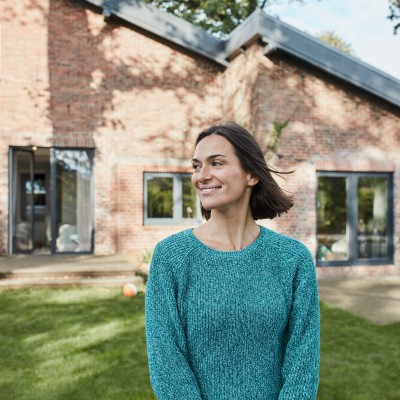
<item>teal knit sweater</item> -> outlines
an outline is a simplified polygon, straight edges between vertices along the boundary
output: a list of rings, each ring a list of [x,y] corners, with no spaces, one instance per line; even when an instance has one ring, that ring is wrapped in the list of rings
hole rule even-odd
[[[159,400],[195,400],[199,399],[220,400],[294,399],[298,400],[315,399],[318,386],[319,364],[319,306],[315,269],[312,257],[304,244],[260,226],[260,235],[251,245],[241,250],[225,252],[209,248],[196,238],[191,228],[171,236],[159,243],[154,252],[146,292],[146,336],[151,385]]]

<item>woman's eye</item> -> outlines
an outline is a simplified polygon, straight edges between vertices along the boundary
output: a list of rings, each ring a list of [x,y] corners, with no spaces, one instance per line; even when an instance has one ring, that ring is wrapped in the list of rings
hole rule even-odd
[[[218,161],[213,161],[212,164],[212,166],[218,166],[222,165],[222,163]]]
[[[198,164],[193,164],[192,166],[194,171],[198,170],[199,168],[200,170],[200,165]]]

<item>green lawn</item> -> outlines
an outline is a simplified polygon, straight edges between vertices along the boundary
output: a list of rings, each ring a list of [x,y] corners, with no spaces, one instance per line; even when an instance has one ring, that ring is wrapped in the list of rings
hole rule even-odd
[[[134,299],[123,298],[119,289],[93,288],[40,289],[0,292],[0,399],[53,400],[64,399],[68,400],[115,399],[154,399],[148,382],[147,359],[145,348],[144,319],[144,296],[142,292]]]
[[[154,399],[148,382],[147,359],[145,348],[144,321],[144,296],[142,292],[134,299],[123,298],[119,289],[93,288],[37,289],[0,292],[0,396],[1,400],[16,399],[65,400],[94,399]],[[400,323],[387,326],[378,326],[339,310],[322,305],[321,383],[318,399],[335,400],[369,400],[400,399]]]
[[[332,400],[400,400],[400,323],[383,326],[376,325],[362,318],[354,316],[342,310],[322,304],[321,309],[321,363],[319,395],[317,399]]]

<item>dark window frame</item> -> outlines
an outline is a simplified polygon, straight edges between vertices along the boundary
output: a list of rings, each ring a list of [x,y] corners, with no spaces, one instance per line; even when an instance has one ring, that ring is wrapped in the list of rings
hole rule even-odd
[[[317,180],[316,191],[315,210],[317,210],[318,204],[318,179],[321,177],[330,177],[345,178],[348,191],[346,200],[347,208],[347,223],[349,234],[349,256],[348,260],[322,261],[316,258],[318,267],[329,266],[349,266],[372,265],[386,265],[394,263],[394,212],[393,189],[393,173],[387,172],[335,172],[317,171]],[[387,208],[388,212],[387,216],[388,224],[388,257],[382,258],[357,259],[357,232],[358,210],[358,195],[357,191],[359,178],[377,178],[375,177],[386,178],[388,183],[388,201]],[[316,218],[316,234],[318,235],[318,218]],[[318,243],[318,236],[317,237],[317,245]]]
[[[182,177],[191,177],[191,173],[179,172],[143,172],[143,224],[146,226],[159,226],[182,225],[189,225],[198,224],[201,219],[201,212],[197,195],[196,198],[196,217],[192,218],[184,218],[182,215]],[[147,217],[147,211],[148,197],[147,184],[148,180],[155,177],[173,178],[173,218],[151,218]]]

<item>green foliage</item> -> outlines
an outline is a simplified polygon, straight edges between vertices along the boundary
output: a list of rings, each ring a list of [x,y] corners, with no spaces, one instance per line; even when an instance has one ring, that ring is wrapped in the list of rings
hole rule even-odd
[[[333,31],[324,31],[317,35],[317,38],[335,47],[345,53],[350,54],[354,54],[354,53],[350,44],[345,41],[338,35]]]
[[[290,118],[289,118],[282,122],[275,120],[273,122],[273,130],[270,134],[270,135],[267,147],[268,147],[268,151],[267,158],[271,158],[276,154],[277,150],[278,143],[282,133],[283,129],[287,126],[290,121]]]
[[[390,15],[389,13],[388,19],[389,19],[394,22],[400,20],[400,0],[389,0],[389,9]],[[396,22],[393,29],[395,35],[397,32],[400,28],[400,22]]]
[[[229,33],[249,16],[253,12],[258,8],[265,9],[268,3],[271,3],[277,0],[216,0],[198,0],[180,1],[144,0],[144,1],[184,19],[200,27],[205,30],[218,36],[223,36]],[[295,0],[301,2],[303,0]]]
[[[147,264],[149,264],[151,261],[153,253],[151,250],[145,250],[142,257],[142,261]]]

